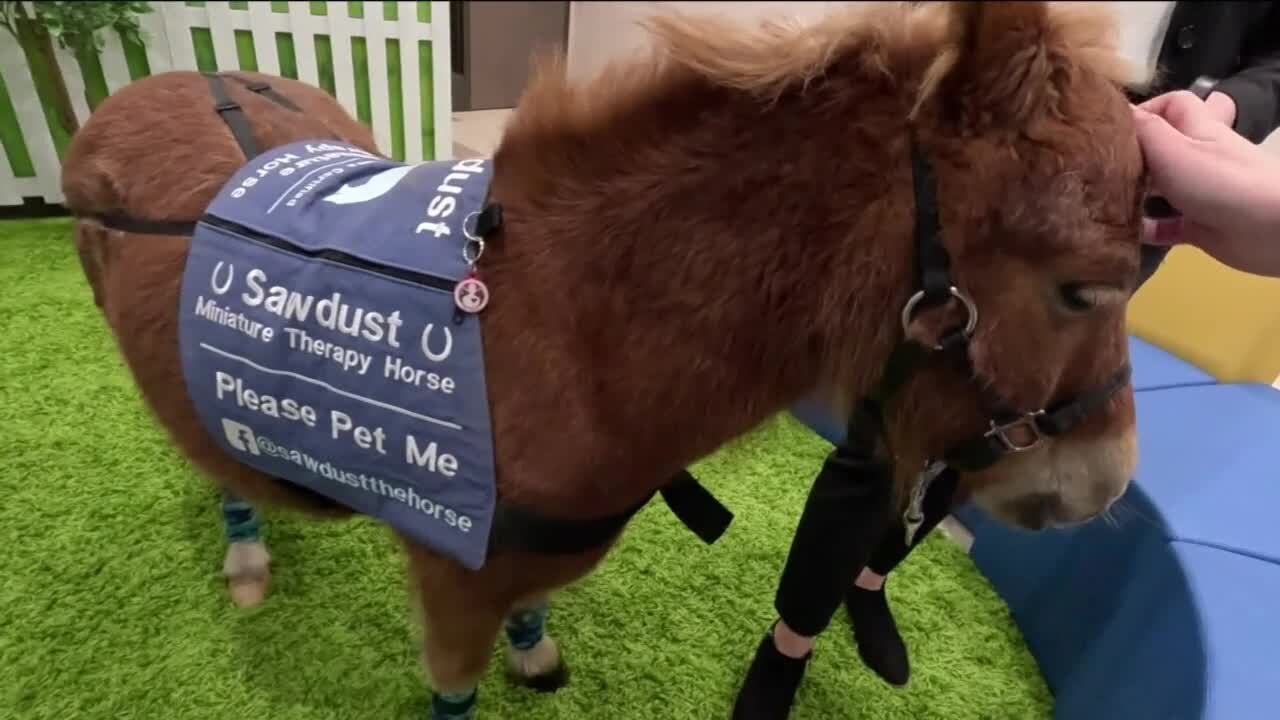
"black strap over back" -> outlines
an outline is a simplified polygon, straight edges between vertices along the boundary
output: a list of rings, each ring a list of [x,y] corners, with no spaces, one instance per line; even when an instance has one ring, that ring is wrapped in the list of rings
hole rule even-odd
[[[208,82],[211,94],[214,100],[214,108],[219,114],[232,133],[246,158],[256,157],[259,153],[259,148],[253,136],[252,129],[242,107],[231,99],[222,80],[222,75],[217,73],[203,73]],[[296,104],[292,109],[298,111]],[[243,83],[248,87],[248,83]]]
[[[196,228],[197,221],[184,221],[156,220],[137,218],[115,214],[83,213],[79,212],[75,214],[77,218],[95,221],[107,228],[135,234],[152,235],[190,236]]]
[[[231,73],[200,73],[206,78],[214,103],[214,108],[231,132],[246,159],[258,156],[259,150],[243,108],[230,97],[223,78],[229,78],[248,89],[293,112],[301,112],[301,107],[273,89],[265,82],[253,81]],[[75,212],[76,217],[95,221],[110,229],[136,234],[157,235],[190,236],[195,230],[198,220],[163,220],[139,218],[113,213]]]
[[[267,82],[251,80],[234,74],[222,74],[221,77],[226,77],[236,82],[251,91],[267,98],[279,105],[294,112],[303,112],[301,108],[288,98],[274,90]]]
[[[633,506],[611,516],[583,519],[553,517],[498,500],[491,532],[491,548],[557,555],[582,553],[598,547],[620,532],[638,511],[659,495],[680,521],[707,544],[712,544],[726,531],[734,516],[688,470],[682,470],[664,485]],[[231,73],[202,73],[208,82],[215,110],[227,126],[247,160],[256,157],[260,151],[243,107],[232,99],[224,82],[227,78],[293,112],[303,112],[298,105],[263,82],[250,80]],[[199,221],[153,220],[114,214],[75,212],[77,218],[94,220],[110,229],[136,234],[192,236]],[[503,220],[502,205],[489,202],[477,216],[471,233],[486,239],[501,227]]]

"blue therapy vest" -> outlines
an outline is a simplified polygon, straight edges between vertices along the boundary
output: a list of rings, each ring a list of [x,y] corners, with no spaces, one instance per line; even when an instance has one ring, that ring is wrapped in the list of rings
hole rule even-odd
[[[311,490],[383,522],[474,570],[484,564],[495,504],[494,460],[479,316],[458,313],[452,293],[455,283],[467,274],[464,227],[484,205],[493,167],[479,159],[411,165],[381,158],[345,143],[317,140],[281,146],[253,158],[223,186],[194,232],[182,285],[179,327],[181,361],[187,388],[202,423],[222,448],[248,466]]]

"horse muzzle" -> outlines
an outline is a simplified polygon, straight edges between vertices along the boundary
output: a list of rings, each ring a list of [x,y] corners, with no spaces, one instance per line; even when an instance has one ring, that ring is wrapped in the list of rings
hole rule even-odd
[[[1067,527],[1087,522],[1107,512],[1125,493],[1136,466],[1137,453],[1134,430],[1130,428],[1115,435],[1083,441],[1059,440],[992,470],[999,478],[974,490],[973,501],[1009,525],[1029,530]]]

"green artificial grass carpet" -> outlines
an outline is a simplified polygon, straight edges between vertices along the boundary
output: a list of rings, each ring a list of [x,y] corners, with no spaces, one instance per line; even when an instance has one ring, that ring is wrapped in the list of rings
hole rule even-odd
[[[0,718],[19,720],[217,720],[426,719],[429,694],[422,677],[400,554],[387,532],[367,520],[321,524],[266,510],[263,536],[274,556],[272,593],[260,608],[242,612],[228,602],[220,572],[224,548],[216,495],[170,446],[141,403],[80,273],[66,221],[0,222],[0,594]],[[552,696],[512,688],[503,677],[500,644],[479,695],[479,718],[520,720],[581,719],[706,720],[728,716],[738,682],[772,616],[774,586],[811,479],[829,446],[784,415],[697,465],[695,472],[738,514],[734,525],[714,547],[704,546],[658,502],[645,508],[601,570],[554,598],[548,630],[561,644],[571,671],[570,685]],[[963,553],[935,533],[900,569],[888,586],[913,662],[913,682],[904,690],[891,689],[860,665],[842,611],[819,644],[793,719],[1036,719],[1049,717],[1052,699],[1006,608]]]

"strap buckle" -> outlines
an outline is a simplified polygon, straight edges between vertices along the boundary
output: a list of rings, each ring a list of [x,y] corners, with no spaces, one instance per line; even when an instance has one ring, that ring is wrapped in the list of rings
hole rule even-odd
[[[996,437],[1007,452],[1016,453],[1024,452],[1037,447],[1046,436],[1039,427],[1038,419],[1045,414],[1045,410],[1041,409],[1033,412],[1029,412],[1012,421],[1000,424],[994,420],[990,421],[990,429],[983,436],[989,438]],[[1011,436],[1011,431],[1020,431],[1019,436]],[[1025,442],[1019,442],[1029,435],[1031,440]]]

